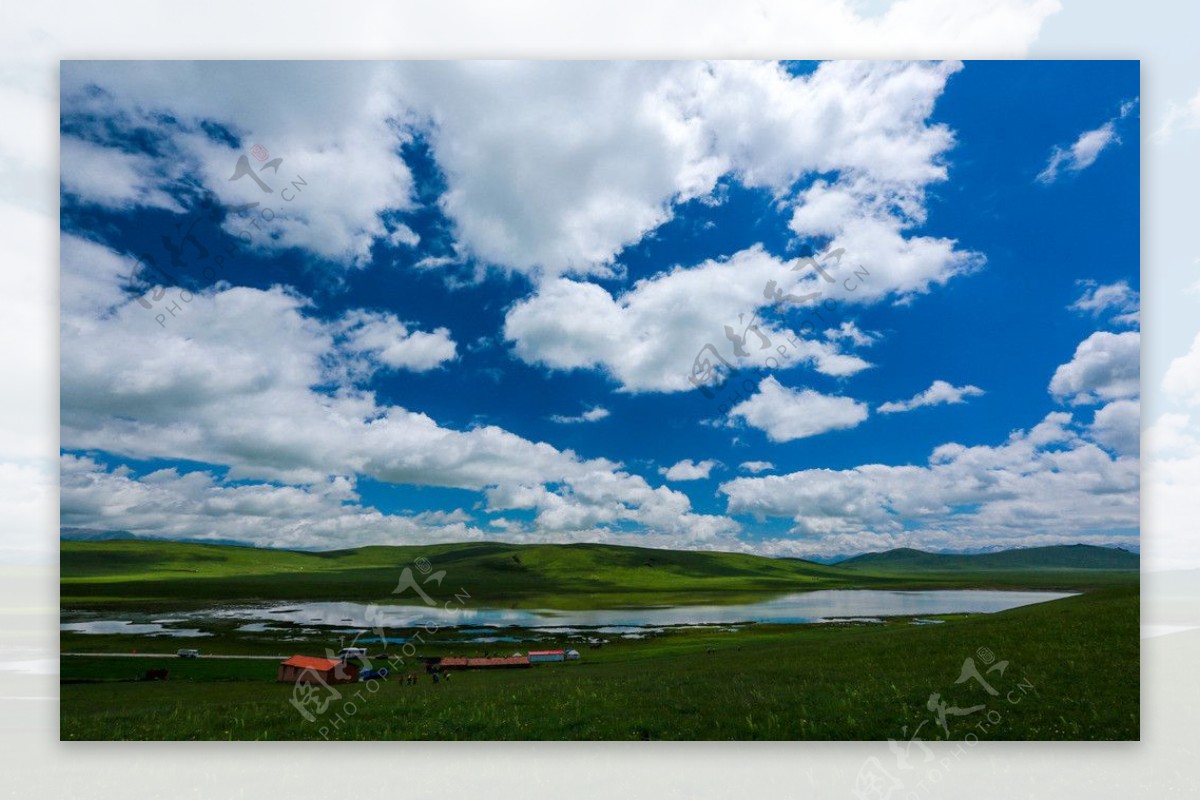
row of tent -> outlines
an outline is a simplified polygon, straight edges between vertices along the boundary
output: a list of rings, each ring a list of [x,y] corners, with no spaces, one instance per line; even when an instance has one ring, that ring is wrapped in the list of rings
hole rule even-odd
[[[517,652],[508,657],[424,657],[427,670],[437,672],[447,670],[482,669],[527,668],[539,663],[551,663],[580,660],[580,653],[573,649],[529,651],[525,656]],[[318,680],[328,684],[353,682],[362,678],[358,665],[343,659],[327,659],[297,655],[280,663],[277,680],[281,682],[302,682]],[[370,670],[374,677],[386,678],[387,672]]]
[[[431,667],[436,670],[517,668],[530,667],[534,664],[580,660],[580,653],[572,649],[558,650],[530,651],[525,656],[518,652],[508,657],[441,657],[430,660]]]

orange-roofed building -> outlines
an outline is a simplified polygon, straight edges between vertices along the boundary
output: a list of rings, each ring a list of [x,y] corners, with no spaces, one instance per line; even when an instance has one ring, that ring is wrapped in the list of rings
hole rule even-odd
[[[320,683],[331,684],[350,683],[356,681],[359,669],[357,665],[345,663],[338,659],[331,659],[296,655],[280,663],[277,681],[289,683]]]

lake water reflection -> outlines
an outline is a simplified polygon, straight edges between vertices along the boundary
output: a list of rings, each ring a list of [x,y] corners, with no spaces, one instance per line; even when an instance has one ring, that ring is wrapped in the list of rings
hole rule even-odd
[[[434,623],[440,626],[515,626],[527,628],[569,627],[635,627],[740,623],[744,622],[800,624],[850,618],[875,618],[889,616],[921,616],[957,613],[989,613],[1066,597],[1073,593],[982,590],[885,591],[877,590],[821,590],[780,596],[758,602],[724,605],[687,605],[641,608],[588,610],[517,609],[462,606],[373,605],[344,602],[313,602],[232,608],[210,611],[207,615],[238,619],[366,628],[378,626],[402,628]]]

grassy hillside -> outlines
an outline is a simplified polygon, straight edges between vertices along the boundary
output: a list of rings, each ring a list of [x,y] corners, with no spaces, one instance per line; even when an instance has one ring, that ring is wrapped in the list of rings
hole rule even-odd
[[[685,594],[700,600],[740,593],[781,592],[843,584],[843,571],[819,564],[735,554],[660,550],[588,544],[523,546],[490,543],[419,546],[375,546],[349,550],[312,553],[219,545],[120,540],[103,542],[63,542],[61,553],[62,594],[64,606],[88,606],[100,603],[189,602],[220,600],[386,600],[405,566],[421,556],[446,573],[443,587],[466,590],[475,600],[515,605],[535,601],[572,607],[638,602],[655,596]]]
[[[377,546],[329,552],[303,552],[235,546],[135,540],[61,542],[61,589],[64,608],[119,606],[169,609],[228,601],[329,600],[385,601],[406,565],[421,556],[447,574],[442,586],[448,591],[466,590],[477,604],[578,608],[677,602],[734,601],[756,595],[838,587],[983,586],[1047,588],[1077,588],[1136,582],[1136,570],[1082,570],[1056,562],[1037,568],[1026,551],[1016,560],[1003,553],[968,557],[939,557],[923,553],[909,561],[884,554],[832,566],[792,559],[774,559],[742,554],[662,550],[591,544],[565,545],[517,545],[478,543],[419,546]]]

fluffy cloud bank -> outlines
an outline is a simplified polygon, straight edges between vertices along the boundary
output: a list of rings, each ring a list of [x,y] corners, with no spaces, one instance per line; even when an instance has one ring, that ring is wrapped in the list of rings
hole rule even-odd
[[[1118,333],[1096,332],[1079,345],[1071,361],[1057,368],[1049,390],[1057,399],[1076,405],[1098,405],[1089,424],[1064,411],[1052,412],[1030,429],[1013,432],[1004,444],[967,446],[952,442],[935,448],[925,464],[867,464],[845,470],[809,469],[782,475],[741,477],[723,483],[718,490],[728,498],[727,513],[792,519],[791,537],[762,542],[761,551],[781,555],[830,557],[902,547],[943,550],[1028,547],[1067,541],[1138,547],[1140,492],[1138,370],[1139,333]],[[1185,414],[1163,419],[1151,438],[1154,448],[1169,448],[1176,457],[1162,473],[1174,488],[1182,475],[1193,475],[1200,439],[1178,436],[1189,424]],[[1188,377],[1200,373],[1200,337],[1195,347],[1172,366],[1175,378],[1167,381],[1178,400],[1200,399],[1200,385]],[[904,405],[955,397],[960,388],[935,385]],[[784,407],[789,399],[785,390],[776,398]]]
[[[709,62],[421,64],[397,67],[397,95],[427,132],[449,185],[440,207],[454,222],[461,250],[487,263],[534,275],[610,275],[617,255],[671,218],[676,204],[710,195],[724,176],[786,196],[799,178],[818,173],[841,172],[866,178],[856,183],[863,203],[885,204],[882,195],[902,193],[915,204],[925,184],[946,177],[939,158],[953,140],[946,128],[925,121],[956,64],[824,62],[810,75],[791,75],[777,62]],[[916,215],[899,224],[881,213],[885,230],[851,238],[865,255],[868,243],[874,248],[872,266],[885,271],[896,251],[933,243],[906,244],[898,234]],[[959,256],[943,241],[917,257],[930,278],[953,272]]]
[[[124,178],[100,181],[81,167],[73,190],[86,201],[117,207],[195,203],[198,186],[230,205],[259,200],[273,209],[252,246],[265,250],[299,248],[348,267],[365,265],[377,240],[409,247],[420,241],[394,214],[414,209],[412,173],[402,147],[421,137],[446,182],[437,204],[452,224],[456,265],[467,259],[534,277],[535,293],[510,311],[505,330],[521,359],[559,369],[601,369],[630,392],[688,390],[687,374],[698,351],[729,327],[737,331],[774,302],[762,294],[769,279],[786,295],[811,282],[755,248],[722,261],[668,270],[624,292],[611,293],[581,278],[617,275],[620,250],[642,240],[673,216],[676,205],[696,198],[717,203],[722,180],[768,190],[793,214],[790,227],[803,238],[829,238],[870,275],[853,302],[911,297],[978,267],[983,258],[948,239],[912,235],[910,229],[925,223],[925,187],[947,178],[945,158],[955,139],[946,125],[929,122],[936,100],[960,65],[954,62],[828,62],[799,75],[774,62],[416,62],[313,65],[170,63],[150,72],[130,63],[78,64],[64,68],[63,95],[80,164],[96,163],[103,152]],[[835,336],[824,342],[816,337],[782,356],[755,351],[752,362],[776,357],[784,367],[805,363],[828,375],[849,376],[869,365],[842,349],[863,344],[861,336]],[[423,366],[452,359],[447,341],[397,336],[383,359],[393,367]],[[249,162],[250,173],[235,165],[252,144],[266,145],[282,164]],[[307,187],[295,202],[280,202],[278,187],[299,176]],[[135,135],[154,144],[137,157],[117,151],[120,140]],[[769,335],[794,336],[792,329],[776,323]],[[138,181],[127,160],[139,159]]]
[[[504,337],[513,342],[515,355],[527,362],[563,370],[595,368],[603,370],[627,392],[677,392],[695,389],[688,378],[698,354],[710,343],[736,363],[763,366],[771,359],[779,366],[807,365],[826,375],[850,376],[870,366],[864,359],[844,352],[836,339],[805,338],[780,323],[753,320],[749,316],[778,302],[763,293],[768,283],[774,281],[779,292],[801,297],[828,287],[812,272],[797,271],[757,246],[726,259],[710,260],[691,268],[679,268],[636,283],[629,291],[615,296],[596,284],[563,278],[546,282],[536,294],[516,304],[506,315]],[[738,338],[746,355],[737,357],[730,336]]]
[[[271,210],[271,220],[255,219],[263,233],[254,246],[269,250],[299,248],[330,262],[357,267],[367,263],[373,241],[390,236],[385,214],[413,208],[411,172],[398,151],[412,137],[391,88],[392,67],[382,63],[342,62],[332,68],[320,62],[160,62],[152,70],[137,62],[66,62],[61,73],[63,110],[73,131],[70,166],[86,167],[91,179],[64,178],[64,186],[85,201],[124,209],[133,203],[164,206],[166,195],[182,206],[195,206],[197,188],[209,191],[227,206],[255,202]],[[268,160],[248,162],[252,173],[231,181],[240,161],[255,143],[266,148]],[[118,157],[118,149],[134,137],[151,143],[154,156]],[[111,173],[128,158],[136,158],[140,184],[121,179],[110,182]],[[239,219],[231,216],[224,221],[231,234],[238,234]],[[97,167],[96,148],[103,148],[105,168]],[[304,182],[301,191],[287,191],[297,179]],[[276,157],[283,162],[267,168]]]
[[[1139,471],[1137,458],[1111,455],[1077,432],[1070,415],[1056,411],[1030,430],[1017,432],[1003,445],[967,447],[952,443],[936,448],[925,465],[865,465],[847,470],[812,469],[778,476],[738,478],[721,485],[720,491],[728,497],[728,511],[766,517],[786,517],[794,521],[793,534],[803,538],[787,547],[815,555],[836,555],[906,546],[933,549],[1019,547],[1067,540],[1108,544],[1137,545]]]
[[[671,219],[678,203],[711,196],[723,178],[770,191],[797,210],[791,226],[804,236],[833,236],[880,279],[870,289],[876,295],[919,292],[979,263],[979,255],[956,250],[953,240],[906,236],[905,230],[924,221],[924,187],[947,177],[943,157],[954,141],[950,130],[927,120],[957,63],[827,62],[809,74],[793,75],[776,62],[428,62],[308,64],[171,62],[150,70],[125,62],[67,64],[63,71],[63,97],[74,127],[64,154],[74,165],[66,187],[86,201],[112,206],[188,204],[197,184],[229,204],[271,200],[276,214],[262,248],[304,248],[330,261],[362,266],[376,240],[415,245],[411,230],[388,222],[389,215],[413,208],[412,172],[400,148],[418,136],[426,140],[447,184],[437,204],[451,222],[459,252],[487,265],[543,277],[612,275],[618,253]],[[255,161],[246,180],[229,181],[239,157],[257,143],[284,161],[268,173]],[[112,130],[153,141],[155,156],[120,153]],[[279,203],[278,188],[298,175],[306,182],[302,202]],[[831,173],[840,178],[792,197],[797,181]],[[260,180],[271,188],[264,195],[250,183]]]
[[[267,547],[352,547],[371,544],[406,544],[414,542],[456,542],[483,539],[483,531],[467,524],[471,518],[460,510],[454,514],[387,515],[361,504],[352,482],[344,477],[302,487],[261,483],[228,485],[208,471],[179,472],[175,469],[158,470],[136,479],[126,467],[111,470],[89,458],[65,454],[61,461],[61,523],[63,527],[96,527],[99,523],[109,529],[174,539],[234,539]]]
[[[356,311],[329,322],[310,317],[308,300],[286,290],[220,286],[195,294],[184,311],[165,328],[119,289],[132,264],[95,243],[68,236],[63,241],[62,396],[62,446],[69,450],[96,450],[136,459],[180,459],[228,467],[227,479],[281,482],[311,487],[363,475],[390,483],[459,488],[484,492],[491,508],[534,512],[538,530],[571,532],[633,522],[647,531],[700,541],[738,529],[728,518],[692,513],[687,496],[664,487],[656,488],[607,459],[590,459],[486,425],[464,430],[443,427],[425,413],[381,404],[357,382],[385,367],[431,368],[453,353],[448,333],[413,332],[393,317]]]

